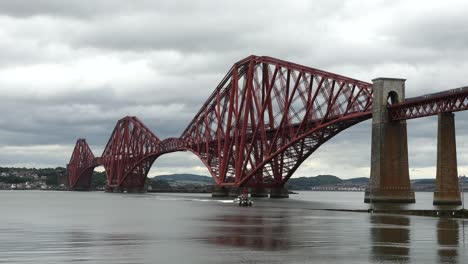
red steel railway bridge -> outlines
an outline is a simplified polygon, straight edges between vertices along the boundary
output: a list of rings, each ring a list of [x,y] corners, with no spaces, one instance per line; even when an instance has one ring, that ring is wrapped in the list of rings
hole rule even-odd
[[[454,112],[468,109],[468,86],[413,98],[405,99],[405,79],[381,78],[374,79],[372,84],[332,73],[265,56],[249,56],[233,65],[179,137],[161,140],[136,117],[127,116],[118,121],[101,156],[96,158],[84,138],[78,140],[67,168],[67,179],[70,190],[89,190],[93,169],[98,166],[103,166],[107,176],[107,190],[116,192],[125,191],[142,191],[149,171],[154,161],[163,154],[179,151],[189,151],[198,156],[208,169],[216,183],[213,196],[237,195],[240,188],[248,188],[252,196],[278,198],[289,197],[284,185],[297,169],[316,149],[342,131],[372,117],[371,175],[364,201],[387,202],[415,202],[414,193],[411,187],[409,176],[406,119],[438,115],[438,138],[435,204],[457,204],[461,203],[458,183],[454,118]]]

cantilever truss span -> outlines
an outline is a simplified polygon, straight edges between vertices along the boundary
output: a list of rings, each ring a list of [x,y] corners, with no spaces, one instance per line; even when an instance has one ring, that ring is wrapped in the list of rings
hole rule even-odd
[[[155,160],[162,154],[178,151],[189,151],[197,155],[206,166],[219,186],[282,187],[304,160],[326,141],[347,128],[372,117],[373,89],[372,84],[328,72],[269,57],[250,56],[234,64],[183,132],[178,138],[169,138],[162,141],[139,120],[135,117],[126,117],[118,121],[101,158],[95,158],[84,140],[78,141],[69,165],[70,187],[88,186],[89,171],[102,163],[107,173],[108,188],[118,190],[142,188],[149,170]],[[400,104],[389,106],[392,120],[415,118],[440,112],[464,110],[467,106],[468,90],[463,88],[439,94],[408,100]]]
[[[85,139],[78,139],[71,157],[69,164],[67,165],[68,181],[69,188],[72,190],[89,190],[91,183],[91,178],[94,168],[97,166],[95,157]]]
[[[251,56],[233,65],[233,66],[182,134],[181,138],[187,144],[187,148],[198,155],[208,167],[218,185],[282,186],[306,158],[322,144],[341,131],[370,117],[370,109],[372,105],[372,88],[371,84],[308,67],[267,57]]]

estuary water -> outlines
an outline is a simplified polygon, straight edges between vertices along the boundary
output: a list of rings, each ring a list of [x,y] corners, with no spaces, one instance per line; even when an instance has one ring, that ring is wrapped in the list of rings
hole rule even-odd
[[[302,192],[285,200],[256,199],[253,207],[239,207],[230,200],[212,199],[209,194],[120,194],[96,192],[10,191],[0,191],[0,263],[205,263],[420,263],[468,263],[467,229],[468,221],[414,216],[403,216],[327,211],[319,209],[365,209],[369,206],[363,203],[363,192]],[[432,193],[416,193],[417,203],[408,208],[432,209]]]

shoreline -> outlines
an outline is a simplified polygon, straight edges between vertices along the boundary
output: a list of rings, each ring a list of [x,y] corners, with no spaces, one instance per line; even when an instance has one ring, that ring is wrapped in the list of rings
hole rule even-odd
[[[439,210],[423,209],[395,210],[389,209],[377,209],[373,210],[369,209],[368,210],[360,209],[322,209],[325,211],[346,212],[365,213],[386,214],[401,215],[424,216],[430,217],[451,218],[459,218],[464,219],[468,218],[468,209],[461,209],[455,210],[443,209]]]

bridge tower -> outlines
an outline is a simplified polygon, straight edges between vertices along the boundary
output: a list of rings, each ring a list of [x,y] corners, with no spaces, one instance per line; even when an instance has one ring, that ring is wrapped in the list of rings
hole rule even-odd
[[[462,205],[458,180],[455,131],[454,114],[449,112],[447,113],[439,113],[438,116],[437,160],[436,179],[436,186],[433,203],[435,205]]]
[[[415,203],[415,199],[414,192],[411,187],[409,177],[408,153],[407,138],[407,129],[405,120],[391,121],[388,110],[388,105],[403,102],[405,97],[405,79],[385,78],[378,78],[373,80],[373,101],[372,124],[371,168],[369,186],[365,193],[365,202]]]

